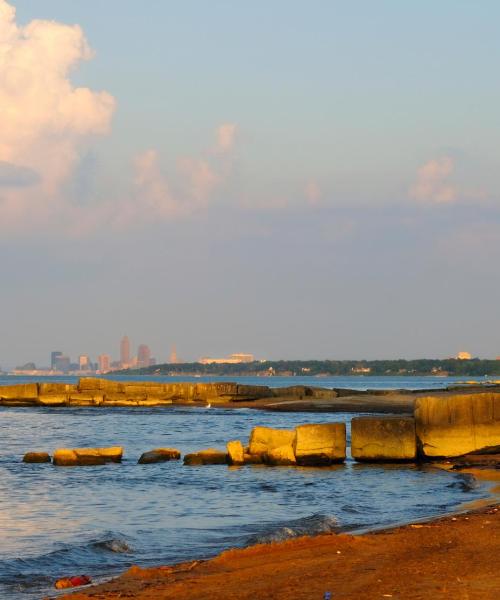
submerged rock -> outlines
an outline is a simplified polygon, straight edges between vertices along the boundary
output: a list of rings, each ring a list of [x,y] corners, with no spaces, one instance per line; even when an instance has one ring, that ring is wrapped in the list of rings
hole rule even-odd
[[[227,452],[229,459],[230,464],[236,465],[240,465],[244,464],[244,449],[242,443],[238,440],[232,440],[227,443]]]
[[[416,445],[415,420],[411,417],[356,417],[351,420],[351,452],[354,459],[358,461],[414,461],[416,457]]]
[[[180,451],[176,449],[172,448],[159,448],[143,453],[138,460],[138,464],[150,464],[162,462],[166,462],[172,460],[176,460],[180,459],[181,455]]]
[[[51,459],[50,455],[46,452],[27,452],[23,458],[23,462],[28,463],[50,463]]]
[[[293,443],[297,464],[304,466],[324,466],[344,461],[346,457],[346,430],[345,423],[327,423],[325,424],[309,424],[296,427],[296,435]]]
[[[201,465],[213,465],[228,464],[228,457],[227,453],[216,449],[207,449],[194,453],[188,454],[184,456],[184,464],[192,466]]]

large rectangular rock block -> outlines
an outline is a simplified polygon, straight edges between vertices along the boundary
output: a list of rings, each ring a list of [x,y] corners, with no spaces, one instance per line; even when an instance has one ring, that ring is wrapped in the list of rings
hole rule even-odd
[[[308,466],[318,466],[327,465],[344,461],[346,457],[346,428],[345,423],[327,423],[325,424],[309,424],[296,427],[296,433],[293,446],[298,465]]]
[[[424,457],[429,458],[455,457],[469,453],[488,449],[500,445],[500,393],[477,393],[445,397],[429,397],[417,398],[415,406],[415,414],[417,441],[419,453]]]
[[[358,461],[376,462],[381,461],[415,461],[417,454],[415,427],[415,420],[411,417],[391,417],[356,417],[351,420],[351,452],[354,459]]]
[[[283,446],[292,445],[295,438],[295,431],[291,430],[283,430],[257,426],[252,429],[249,442],[249,454],[254,455],[265,455],[271,450]]]

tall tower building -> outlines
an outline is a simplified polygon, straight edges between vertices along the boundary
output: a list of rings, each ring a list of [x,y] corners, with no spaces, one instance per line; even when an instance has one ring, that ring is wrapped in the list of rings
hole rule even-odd
[[[177,364],[178,360],[176,349],[176,347],[174,344],[172,347],[170,356],[169,361],[172,364]]]
[[[128,336],[125,335],[122,339],[120,343],[120,358],[121,366],[124,367],[128,366],[130,363],[130,342]]]
[[[151,352],[148,346],[144,344],[140,344],[138,348],[137,359],[137,367],[149,367],[151,363]]]

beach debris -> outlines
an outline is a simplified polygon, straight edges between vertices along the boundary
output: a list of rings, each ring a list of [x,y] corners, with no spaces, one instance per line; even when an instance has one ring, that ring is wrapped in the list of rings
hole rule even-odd
[[[92,583],[92,581],[90,577],[86,575],[78,575],[80,576],[75,576],[63,578],[56,581],[54,587],[57,589],[66,589],[70,588],[83,586],[88,585]]]
[[[233,440],[228,442],[226,447],[229,458],[230,464],[235,465],[241,465],[245,463],[244,456],[244,450],[242,442],[239,440]]]
[[[168,461],[173,460],[178,460],[182,457],[180,451],[174,448],[157,448],[150,451],[143,453],[138,460],[138,464],[149,464]]]
[[[101,465],[110,462],[118,463],[122,461],[123,447],[110,447],[108,448],[84,448],[68,449],[64,448],[55,450],[53,458],[53,464],[57,466],[78,466]]]
[[[50,455],[46,452],[27,452],[23,458],[23,463],[50,463],[51,459]]]
[[[188,454],[184,456],[184,464],[189,466],[208,465],[213,465],[228,464],[228,457],[227,453],[217,449],[210,448],[210,449],[203,450],[195,453]]]

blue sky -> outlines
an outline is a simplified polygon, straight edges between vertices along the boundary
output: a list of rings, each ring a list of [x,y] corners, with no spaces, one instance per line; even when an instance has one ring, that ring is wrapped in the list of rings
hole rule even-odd
[[[499,5],[495,2],[316,2],[134,1],[80,2],[76,0],[0,0],[0,37],[5,31],[4,80],[0,78],[0,129],[7,132],[0,147],[0,210],[4,317],[0,364],[7,366],[30,360],[46,365],[49,350],[61,349],[71,354],[109,352],[116,355],[118,339],[127,332],[135,344],[148,342],[159,360],[167,358],[172,343],[186,359],[245,350],[267,358],[360,358],[448,356],[462,350],[494,358],[500,351],[496,312],[500,291],[495,272],[500,253],[499,168]],[[35,18],[57,22],[53,24],[30,25]]]

